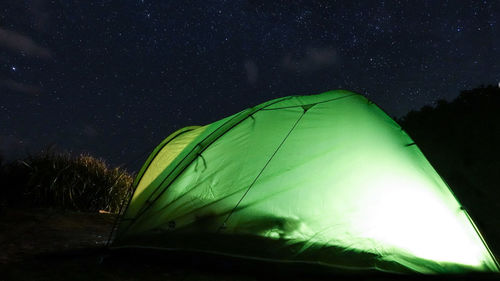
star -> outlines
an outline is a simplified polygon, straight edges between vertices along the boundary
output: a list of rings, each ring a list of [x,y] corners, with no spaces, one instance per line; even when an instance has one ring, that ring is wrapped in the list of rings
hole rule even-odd
[[[11,69],[12,71],[16,71],[18,69],[14,66],[12,66]]]

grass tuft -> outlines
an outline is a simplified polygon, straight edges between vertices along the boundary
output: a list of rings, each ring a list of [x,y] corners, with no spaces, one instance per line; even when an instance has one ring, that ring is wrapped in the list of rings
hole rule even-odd
[[[117,214],[121,205],[128,197],[132,189],[133,177],[125,170],[121,168],[111,168],[101,159],[85,154],[74,156],[68,153],[55,152],[51,148],[35,155],[29,155],[24,159],[9,163],[1,163],[0,173],[3,183],[1,192],[5,195],[3,204],[9,206],[20,206],[53,207],[72,210],[93,212],[101,210]]]

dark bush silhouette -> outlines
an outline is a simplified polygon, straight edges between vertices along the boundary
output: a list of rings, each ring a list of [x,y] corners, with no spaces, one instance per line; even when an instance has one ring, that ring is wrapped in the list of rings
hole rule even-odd
[[[414,140],[438,172],[452,188],[458,198],[474,219],[496,252],[500,254],[500,244],[496,238],[500,236],[500,180],[500,88],[491,86],[482,86],[476,89],[464,91],[454,100],[450,102],[440,99],[435,107],[426,106],[419,110],[410,112],[398,122]]]
[[[1,191],[3,195],[0,204],[4,207],[54,207],[82,211],[94,211],[103,210],[111,212],[117,212],[123,202],[130,193],[133,179],[131,175],[121,168],[110,168],[103,160],[84,154],[74,156],[68,153],[56,152],[52,148],[35,155],[30,155],[23,159],[8,163],[0,163],[0,175],[2,180]]]

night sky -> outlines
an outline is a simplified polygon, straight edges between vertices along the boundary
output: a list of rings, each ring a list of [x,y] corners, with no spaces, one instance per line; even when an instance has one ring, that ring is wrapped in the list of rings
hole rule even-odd
[[[343,88],[364,94],[392,116],[401,117],[409,111],[443,99],[452,100],[463,90],[500,81],[500,1],[329,1],[239,1],[151,1],[145,0],[95,1],[1,0],[0,9],[0,151],[9,157],[55,144],[60,148],[79,152],[84,151],[105,159],[112,164],[136,169],[158,143],[176,129],[189,125],[204,125],[270,99],[291,95],[319,93],[331,89]]]

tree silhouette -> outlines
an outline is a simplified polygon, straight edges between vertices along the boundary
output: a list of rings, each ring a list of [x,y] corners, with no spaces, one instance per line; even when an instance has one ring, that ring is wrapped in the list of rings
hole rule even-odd
[[[398,121],[401,125],[414,140],[438,172],[451,187],[462,204],[467,209],[486,237],[494,251],[500,254],[500,241],[495,238],[500,237],[500,229],[498,225],[500,221],[500,133],[500,88],[492,86],[482,86],[476,89],[464,91],[454,100],[450,102],[440,99],[435,107],[426,106],[417,111],[412,111]]]

